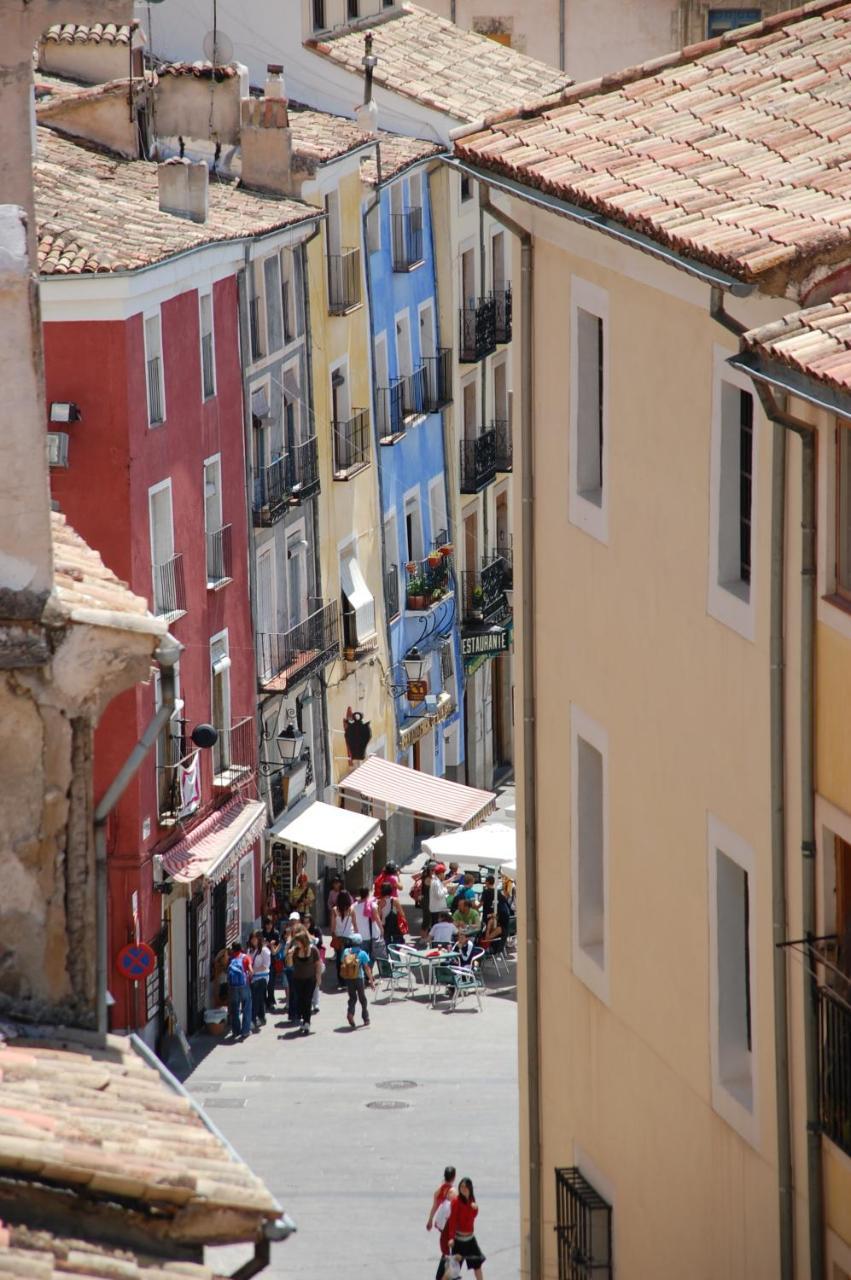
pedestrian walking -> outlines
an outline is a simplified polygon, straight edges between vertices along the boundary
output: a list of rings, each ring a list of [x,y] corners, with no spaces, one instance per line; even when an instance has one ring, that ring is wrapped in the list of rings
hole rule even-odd
[[[283,957],[279,955],[281,936],[278,930],[274,925],[272,915],[267,915],[264,919],[262,935],[270,951],[271,961],[269,979],[267,986],[266,1007],[267,1011],[275,1012],[276,1007],[275,990],[278,971],[283,972]]]
[[[232,1035],[234,1039],[247,1038],[251,1031],[252,1019],[252,1002],[250,984],[251,970],[250,961],[243,952],[242,945],[236,941],[230,948],[230,957],[227,969],[228,997]]]
[[[383,935],[386,946],[404,943],[407,932],[407,922],[397,896],[395,896],[392,884],[384,883],[381,889],[381,895],[378,901],[378,916]]]
[[[252,964],[251,987],[252,1015],[252,1029],[257,1032],[260,1026],[266,1024],[266,1003],[271,967],[271,952],[260,931],[254,931],[248,937],[248,956]]]
[[[326,951],[323,941],[323,935],[321,930],[315,923],[313,916],[308,913],[303,917],[303,923],[319,953],[321,965],[319,976],[314,990],[312,1002],[312,1014],[318,1014],[320,1010],[320,1002],[321,980],[325,970]]]
[[[344,888],[342,879],[339,877],[333,877],[330,881],[329,889],[326,900],[327,913],[329,921],[334,907],[335,907],[339,894]]]
[[[321,960],[318,949],[307,929],[303,925],[294,930],[288,954],[288,963],[292,966],[297,1017],[302,1035],[310,1035],[314,991],[320,979],[321,973]]]
[[[444,1169],[443,1180],[435,1192],[426,1227],[430,1231],[436,1226],[440,1233],[440,1245],[441,1255],[436,1274],[436,1280],[441,1280],[445,1269],[446,1257],[449,1251],[449,1238],[446,1233],[453,1200],[457,1194],[455,1187],[456,1170],[454,1166],[448,1166]]]
[[[360,1003],[364,1027],[370,1025],[369,1011],[365,988],[367,982],[374,991],[375,987],[370,958],[362,948],[362,938],[358,933],[354,933],[349,940],[349,944],[341,954],[341,964],[340,971],[348,992],[347,1020],[350,1027],[355,1028],[355,1012],[357,1001]]]
[[[392,896],[397,898],[401,887],[401,881],[396,862],[388,861],[375,880],[373,886],[373,891],[376,897],[381,897],[383,886],[389,883],[392,887]]]
[[[297,928],[301,927],[301,919],[298,911],[290,911],[282,945],[284,956],[284,972],[287,994],[287,1018],[291,1022],[296,1021],[296,1003],[293,976],[293,970],[288,958],[294,932]]]
[[[367,953],[372,961],[374,957],[373,949],[374,943],[381,935],[381,929],[378,918],[376,904],[368,886],[362,886],[358,893],[358,898],[354,903],[355,929],[360,933],[363,940],[363,948]]]
[[[458,1185],[458,1193],[452,1204],[447,1225],[448,1253],[474,1272],[476,1280],[483,1280],[483,1265],[486,1259],[482,1253],[474,1233],[478,1207],[475,1198],[472,1181],[468,1178],[462,1178]]]
[[[352,898],[346,890],[342,889],[338,894],[336,901],[331,913],[332,946],[335,951],[335,959],[338,985],[338,989],[343,990],[343,981],[340,970],[342,952],[350,944],[352,936],[356,931],[356,925]]]

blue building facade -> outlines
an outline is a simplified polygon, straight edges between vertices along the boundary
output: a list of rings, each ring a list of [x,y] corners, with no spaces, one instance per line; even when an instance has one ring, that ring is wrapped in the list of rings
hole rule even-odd
[[[464,737],[462,719],[464,702],[457,585],[449,503],[443,410],[452,396],[452,352],[441,344],[427,164],[414,164],[377,187],[365,216],[373,366],[373,412],[382,514],[386,619],[393,664],[386,684],[395,701],[397,733],[395,760],[426,773],[453,778],[462,776]]]

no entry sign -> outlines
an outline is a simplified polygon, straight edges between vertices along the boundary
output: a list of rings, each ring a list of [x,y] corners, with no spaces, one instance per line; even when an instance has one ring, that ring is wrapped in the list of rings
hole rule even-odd
[[[119,972],[127,978],[133,981],[140,981],[153,972],[157,962],[156,953],[149,945],[142,943],[131,943],[126,945],[119,951],[116,962]]]

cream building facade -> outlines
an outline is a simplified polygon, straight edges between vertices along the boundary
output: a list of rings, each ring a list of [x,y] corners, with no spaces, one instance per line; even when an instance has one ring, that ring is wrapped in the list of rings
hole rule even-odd
[[[564,95],[560,105],[459,137],[455,154],[517,226],[514,382],[525,404],[515,435],[515,471],[522,479],[515,562],[522,623],[518,648],[524,725],[518,767],[526,916],[521,941],[521,1168],[530,1170],[523,1194],[524,1276],[569,1279],[587,1276],[843,1277],[848,1274],[850,1176],[843,1106],[847,1108],[847,1042],[813,1018],[812,952],[799,939],[836,931],[834,882],[847,801],[840,778],[847,747],[834,704],[846,678],[836,625],[817,636],[817,765],[808,768],[806,591],[803,587],[801,446],[770,418],[739,352],[740,335],[843,288],[851,250],[832,220],[848,208],[842,191],[823,182],[832,149],[824,109],[832,78],[815,87],[805,79],[826,42],[851,40],[847,8],[824,2],[766,25],[757,39],[723,37],[692,61],[682,55]],[[785,149],[783,124],[768,101],[780,75],[781,46],[788,106],[820,160],[806,172]],[[752,110],[766,127],[751,136]]]

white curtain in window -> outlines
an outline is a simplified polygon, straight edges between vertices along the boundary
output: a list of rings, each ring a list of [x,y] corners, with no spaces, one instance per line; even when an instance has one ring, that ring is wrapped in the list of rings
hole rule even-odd
[[[343,557],[341,568],[342,591],[355,614],[355,625],[358,644],[376,634],[375,611],[374,599],[365,581],[357,559],[353,554]]]

